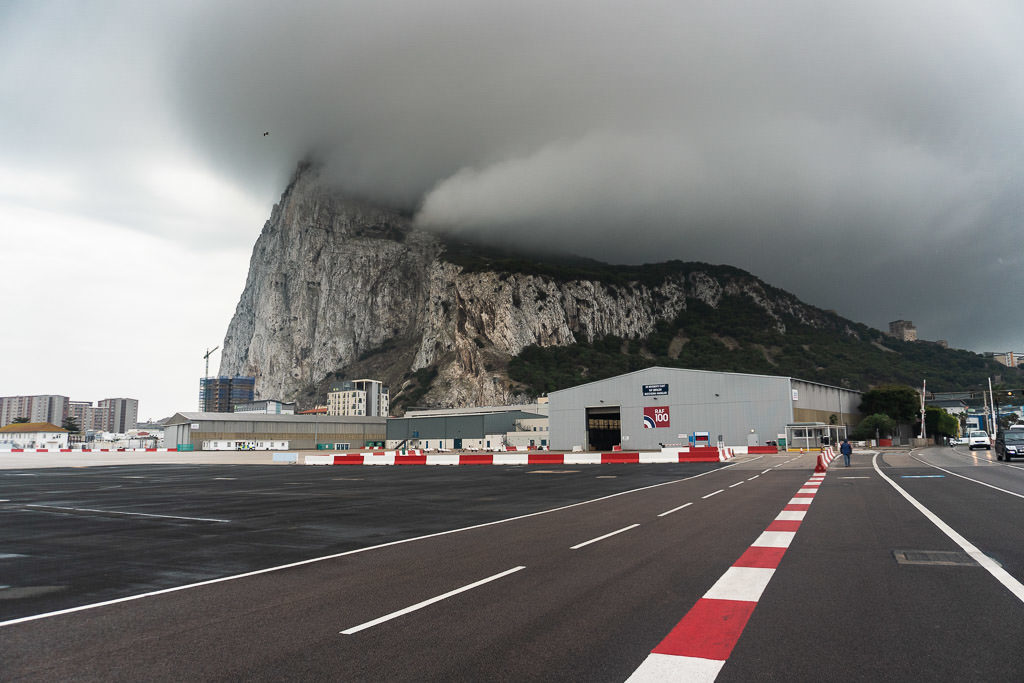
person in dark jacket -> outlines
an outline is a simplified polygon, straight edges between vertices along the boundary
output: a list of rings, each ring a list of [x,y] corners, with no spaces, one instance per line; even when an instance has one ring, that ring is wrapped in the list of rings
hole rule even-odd
[[[844,465],[849,468],[850,465],[850,459],[852,452],[852,447],[848,440],[844,439],[840,447],[840,451],[843,456],[844,460]]]

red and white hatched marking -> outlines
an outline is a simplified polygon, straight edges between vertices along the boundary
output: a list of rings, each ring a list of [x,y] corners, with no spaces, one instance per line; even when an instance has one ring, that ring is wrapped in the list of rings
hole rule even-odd
[[[761,596],[791,543],[825,475],[816,473],[801,488],[759,537],[703,596],[657,646],[627,681],[633,683],[663,681],[713,681],[718,675],[739,639]]]

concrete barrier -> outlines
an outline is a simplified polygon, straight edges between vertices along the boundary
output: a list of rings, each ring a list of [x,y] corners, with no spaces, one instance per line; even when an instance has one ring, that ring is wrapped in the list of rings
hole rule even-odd
[[[619,451],[603,452],[572,452],[566,453],[545,451],[412,455],[390,452],[337,453],[323,456],[306,456],[305,464],[364,465],[516,465],[520,466],[557,465],[644,464],[669,464],[691,462],[725,462],[736,456],[734,448],[717,447],[679,448],[664,447],[660,452]]]
[[[836,454],[831,447],[821,448],[815,469],[815,473],[822,473],[826,472],[829,465],[835,458]]]
[[[274,462],[284,462],[288,463],[297,464],[299,458],[298,453],[273,453],[272,460]]]

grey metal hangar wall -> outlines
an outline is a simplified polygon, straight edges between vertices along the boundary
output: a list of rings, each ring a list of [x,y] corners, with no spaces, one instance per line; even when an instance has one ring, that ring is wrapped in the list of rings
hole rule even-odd
[[[701,431],[709,432],[712,445],[721,434],[727,446],[746,446],[752,437],[762,444],[777,437],[793,419],[793,403],[790,377],[784,377],[653,367],[642,370],[550,393],[550,436],[552,448],[568,450],[577,445],[587,450],[604,450],[620,443],[624,450],[658,449],[661,444],[685,442],[686,435]]]

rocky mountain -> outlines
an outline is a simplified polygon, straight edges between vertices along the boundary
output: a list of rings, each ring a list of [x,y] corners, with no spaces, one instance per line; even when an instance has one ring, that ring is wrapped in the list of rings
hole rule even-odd
[[[327,384],[334,378],[378,377],[390,386],[393,406],[430,405],[461,406],[506,403],[554,387],[530,378],[530,372],[551,362],[544,350],[624,345],[611,351],[638,364],[722,365],[718,359],[693,357],[693,349],[718,348],[734,361],[737,370],[786,372],[788,353],[787,337],[806,338],[808,330],[859,348],[873,347],[886,365],[894,352],[881,333],[811,306],[737,268],[677,262],[644,266],[611,266],[584,259],[529,259],[459,241],[415,228],[408,214],[348,197],[324,184],[315,165],[301,164],[254,245],[247,281],[224,341],[220,373],[254,375],[260,398],[298,399],[301,405],[323,402]],[[605,375],[577,364],[568,382]],[[706,320],[719,318],[731,311],[725,329],[707,329]],[[855,386],[864,380],[850,371],[850,378],[831,378]]]

